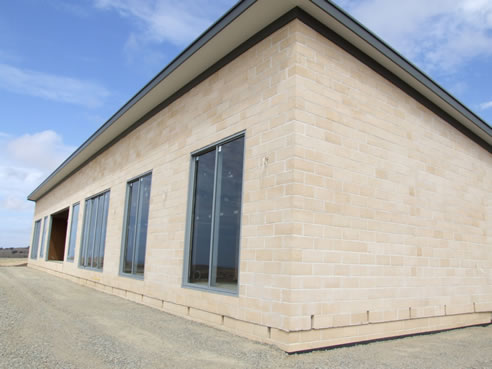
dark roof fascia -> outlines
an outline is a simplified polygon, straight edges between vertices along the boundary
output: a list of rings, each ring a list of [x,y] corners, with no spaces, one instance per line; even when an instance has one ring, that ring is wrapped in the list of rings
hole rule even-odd
[[[336,5],[328,0],[309,0],[314,4],[334,18],[345,27],[349,29],[362,39],[369,44],[419,82],[467,118],[479,128],[490,136],[492,136],[492,127],[486,122],[457,99],[450,94],[436,82],[378,37]]]
[[[152,109],[67,175],[55,187],[80,169],[87,163],[163,109],[221,68],[276,30],[296,18],[324,35],[338,45],[423,104],[488,151],[492,152],[491,145],[486,142],[431,101],[369,56],[322,23],[298,7],[297,6],[263,29],[225,56],[158,105]],[[150,91],[188,59],[206,43],[226,27],[258,0],[241,0],[228,12],[208,29],[134,96],[70,156],[28,196],[28,200],[36,201],[43,196],[35,197],[36,192],[40,189],[75,157]],[[458,111],[469,119],[490,136],[492,136],[492,128],[485,122],[431,79],[356,21],[335,5],[325,0],[309,0],[314,4],[372,45],[381,53],[399,65],[406,72],[420,81],[435,94],[447,101],[451,101],[453,106],[461,107]]]
[[[203,46],[231,23],[258,0],[240,0],[239,2],[204,32],[181,53],[174,59],[136,94],[96,132],[93,136],[97,136],[98,131],[106,129],[104,127],[110,125],[140,100],[157,85],[187,60]]]
[[[470,139],[492,154],[492,146],[479,136],[449,114],[421,93],[404,81],[399,77],[372,58],[334,31],[304,11],[300,10],[296,12],[297,18],[305,24],[325,37],[340,47],[397,87],[427,108]]]
[[[304,12],[299,8],[294,8],[273,22],[236,48],[213,65],[192,80],[141,117],[91,156],[82,164],[69,173],[65,178],[55,185],[53,188],[64,182],[68,178],[85,166],[89,162],[98,156],[140,126],[199,84],[258,43],[295,19],[299,19]],[[28,199],[32,201],[38,201],[36,200]]]
[[[206,30],[182,52],[174,59],[160,72],[128,101],[99,128],[35,189],[27,198],[31,201],[37,201],[33,197],[37,191],[43,187],[46,183],[58,173],[74,158],[124,114],[138,102],[151,90],[187,60],[203,46],[242,14],[251,6],[259,0],[239,0],[232,8]],[[89,161],[94,157],[92,155]]]

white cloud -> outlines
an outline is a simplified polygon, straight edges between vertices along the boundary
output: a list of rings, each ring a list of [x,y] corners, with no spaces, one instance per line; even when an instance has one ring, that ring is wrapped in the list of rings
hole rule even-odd
[[[7,208],[13,210],[17,208],[21,210],[25,208],[26,200],[27,195],[65,159],[75,148],[64,144],[61,136],[53,131],[44,131],[33,134],[28,134],[18,137],[14,137],[6,135],[0,137],[0,208]]]
[[[480,109],[482,110],[491,109],[492,107],[492,101],[488,101],[490,102],[485,102],[481,104],[480,105]]]
[[[62,137],[53,131],[49,130],[38,133],[32,134],[26,134],[11,140],[7,144],[7,151],[10,157],[17,162],[30,167],[37,168],[46,171],[50,171],[57,167],[70,153],[74,151],[73,147],[66,146],[63,142]]]
[[[92,108],[102,105],[104,99],[109,96],[109,91],[105,88],[96,82],[84,81],[79,79],[34,71],[25,69],[21,69],[10,65],[0,63],[0,88],[13,92],[43,98],[49,100],[80,105]]]
[[[75,148],[64,144],[61,136],[53,131],[44,131],[42,132],[15,137],[0,132],[0,217],[2,221],[0,225],[0,247],[26,246],[29,242],[30,232],[32,221],[33,204],[26,199],[29,193],[33,191]]]
[[[152,73],[155,73],[155,70],[160,70],[165,63],[166,58],[166,54],[162,52],[159,48],[151,47],[145,48],[146,43],[141,40],[137,34],[131,33],[124,46],[124,51],[128,61],[132,63],[139,63],[141,69],[142,65],[142,62],[147,66],[151,67]]]
[[[7,195],[5,198],[1,199],[0,204],[0,208],[2,208],[8,210],[24,210],[31,209],[32,207],[25,199],[21,199],[19,196],[11,195]]]
[[[429,72],[438,72],[444,74],[452,73],[462,65],[479,56],[492,56],[492,0],[415,0],[406,2],[389,0],[340,0],[337,2],[397,50],[410,59],[415,61]]]
[[[139,42],[169,42],[178,46],[184,46],[189,43],[208,27],[211,23],[236,2],[235,0],[215,0],[211,2],[204,0],[183,0],[178,2],[169,0],[94,0],[95,6],[100,9],[115,10],[123,17],[127,17],[138,23],[140,33],[131,33],[126,48],[130,47]]]
[[[0,209],[0,218],[6,225],[0,225],[0,248],[5,247],[25,247],[30,244],[30,240],[32,225],[33,204],[30,203],[26,205],[29,207],[22,211],[15,211]]]

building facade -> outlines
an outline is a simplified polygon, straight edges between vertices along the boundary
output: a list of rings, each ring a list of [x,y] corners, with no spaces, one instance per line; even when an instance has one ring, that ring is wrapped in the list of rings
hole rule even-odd
[[[277,346],[289,352],[492,322],[492,164],[490,127],[467,111],[461,112],[426,84],[416,87],[405,81],[415,72],[407,68],[397,74],[345,34],[357,31],[353,20],[327,1],[242,1],[181,55],[185,57],[179,66],[170,65],[94,135],[29,196],[36,203],[29,266],[119,296]],[[339,29],[327,18],[345,21],[346,30]],[[224,45],[220,37],[236,38],[233,45]],[[370,46],[379,45],[367,37]]]

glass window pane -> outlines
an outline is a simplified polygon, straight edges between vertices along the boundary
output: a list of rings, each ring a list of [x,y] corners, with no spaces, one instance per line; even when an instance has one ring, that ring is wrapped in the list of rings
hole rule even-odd
[[[90,200],[86,200],[85,204],[83,229],[82,240],[81,244],[82,244],[81,250],[80,257],[79,265],[83,266],[87,266],[87,253],[89,238],[89,231],[91,220],[90,213],[91,215],[91,209],[92,203]]]
[[[87,230],[85,246],[85,250],[84,255],[85,257],[84,262],[84,266],[89,266],[89,258],[88,258],[91,242],[90,233],[91,235],[92,214],[93,201],[88,199],[87,204]]]
[[[43,232],[41,240],[40,256],[41,258],[44,257],[44,247],[46,236],[46,230],[48,225],[47,222],[48,218],[49,217],[45,216],[43,222]]]
[[[70,230],[69,245],[69,247],[67,255],[67,260],[69,261],[73,261],[74,259],[77,230],[78,219],[79,209],[79,204],[75,204],[72,208],[72,214]]]
[[[93,267],[94,248],[95,248],[97,234],[96,236],[96,232],[97,218],[99,202],[99,197],[95,197],[97,198],[92,199],[91,215],[89,233],[89,239],[87,257],[87,264],[89,267]]]
[[[102,236],[102,230],[105,207],[105,201],[104,196],[98,197],[98,205],[96,217],[95,234],[94,250],[93,259],[93,263],[92,267],[97,269],[100,262],[101,256],[101,250],[103,241]]]
[[[123,273],[132,273],[135,243],[135,237],[137,222],[138,191],[140,185],[139,181],[137,181],[129,184],[129,194],[128,201],[129,207],[127,217],[127,225],[126,244],[123,263]]]
[[[31,245],[31,259],[37,259],[40,232],[41,220],[37,220],[34,225],[33,238]]]
[[[213,274],[215,281],[213,279],[211,284],[217,287],[227,289],[236,289],[238,276],[238,265],[240,233],[242,185],[243,169],[243,153],[244,137],[238,139],[223,145],[220,154],[220,164],[219,183],[217,187],[216,222],[214,240],[213,265]]]
[[[102,269],[104,261],[104,253],[107,221],[109,202],[109,191],[105,192],[105,193],[93,198],[85,200],[84,223],[82,234],[80,258],[79,266]]]
[[[101,230],[101,242],[99,250],[99,253],[98,268],[102,270],[104,263],[105,241],[106,238],[107,220],[109,209],[109,202],[110,194],[108,190],[103,196],[104,205],[104,209],[102,215],[103,216]]]
[[[138,222],[136,239],[137,241],[137,247],[135,251],[135,273],[138,274],[143,275],[144,271],[145,261],[146,246],[148,222],[151,182],[151,175],[147,175],[141,178],[140,183],[139,197]]]
[[[148,218],[150,194],[151,182],[152,174],[148,174],[127,184],[126,222],[125,226],[126,230],[123,249],[122,269],[122,273],[143,275],[144,273]]]
[[[195,161],[195,173],[194,202],[192,217],[191,258],[190,256],[189,283],[198,283],[208,285],[209,263],[212,223],[212,219],[215,171],[215,149],[197,157],[199,159]]]

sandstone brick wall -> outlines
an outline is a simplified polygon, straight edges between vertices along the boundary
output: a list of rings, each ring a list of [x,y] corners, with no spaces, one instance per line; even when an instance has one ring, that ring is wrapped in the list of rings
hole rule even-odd
[[[46,268],[71,275],[92,286],[101,288],[137,301],[145,301],[175,311],[198,315],[203,318],[207,312],[261,325],[287,329],[287,313],[282,305],[284,289],[289,287],[289,271],[280,262],[288,257],[282,249],[287,233],[282,231],[284,223],[288,222],[290,202],[283,192],[290,179],[287,162],[294,154],[294,127],[292,106],[295,93],[294,76],[288,74],[289,67],[295,63],[294,36],[296,26],[292,23],[259,43],[104,152],[37,202],[35,213],[36,219],[72,205],[75,201],[81,203],[74,263],[59,263],[40,261],[30,261],[30,265]],[[189,180],[190,152],[246,129],[242,225],[241,232],[239,297],[225,296],[181,287],[183,266],[186,212]],[[119,275],[120,256],[126,185],[128,180],[149,170],[153,170],[146,259],[144,282]],[[85,198],[107,189],[111,189],[103,273],[78,268]],[[275,261],[268,257],[275,253]]]
[[[289,327],[292,331],[354,326],[385,322],[479,312],[492,311],[492,155],[379,75],[307,26],[300,24],[296,36],[296,66],[289,71],[296,76],[295,131],[295,156],[288,161],[294,179],[287,189],[293,196],[293,217],[291,247],[292,276],[291,287],[286,297],[291,317]]]
[[[81,203],[74,263],[61,263],[29,260],[29,264],[83,284],[170,312],[201,321],[293,351],[362,340],[490,322],[492,307],[492,156],[383,78],[297,19],[268,37],[115,144],[36,203],[35,220],[77,203]],[[225,296],[181,287],[183,265],[187,196],[191,152],[245,129],[246,135],[240,258],[239,296]],[[119,275],[120,250],[127,180],[149,170],[153,172],[144,282]],[[77,268],[85,198],[111,188],[104,268],[103,273]]]

